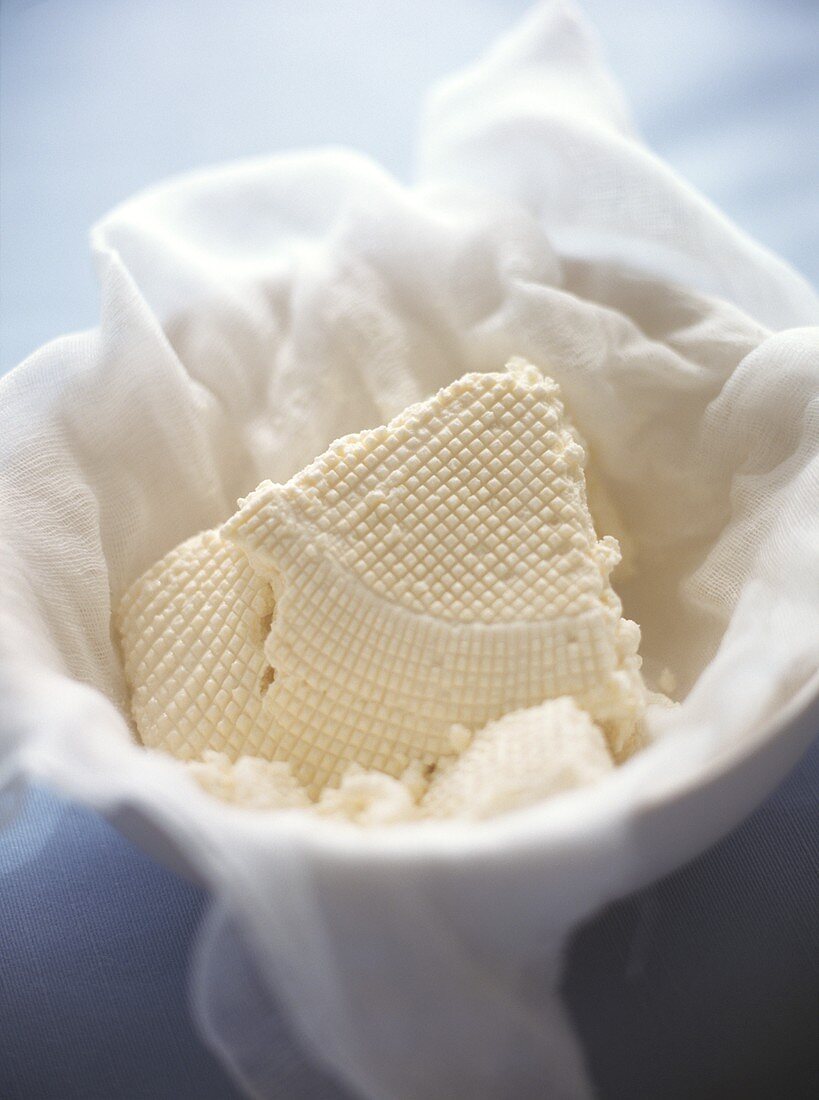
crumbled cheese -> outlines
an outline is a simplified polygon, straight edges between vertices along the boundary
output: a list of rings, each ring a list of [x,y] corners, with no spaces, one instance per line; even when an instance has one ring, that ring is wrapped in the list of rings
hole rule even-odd
[[[351,764],[337,787],[325,787],[317,801],[312,803],[286,763],[244,755],[232,762],[226,754],[206,749],[203,761],[186,761],[187,768],[203,789],[224,801],[262,811],[307,810],[319,817],[345,820],[368,827],[429,819],[451,818],[477,820],[522,808],[557,793],[594,782],[615,766],[602,731],[573,700],[565,697],[505,716],[473,734],[457,726],[461,756],[442,760],[428,777],[417,762],[398,779]]]
[[[511,766],[510,784],[499,783],[498,806],[514,803],[517,763],[531,750],[535,768],[549,751],[568,754],[554,729],[562,718],[585,754],[590,730],[602,729],[616,760],[640,746],[647,694],[639,669],[639,627],[625,619],[608,577],[621,558],[616,538],[596,535],[585,494],[584,449],[566,417],[556,384],[518,359],[504,372],[467,375],[383,426],[343,438],[284,485],[263,482],[221,530],[196,536],[172,551],[133,585],[122,600],[118,621],[134,719],[144,743],[192,761],[198,782],[222,796],[272,808],[317,800],[316,812],[371,823],[406,819],[458,801],[431,792],[466,788],[491,754]],[[570,773],[558,762],[526,788],[544,793]],[[514,739],[519,729],[521,756],[499,747]],[[421,788],[438,766],[421,808]],[[461,752],[462,772],[450,759]]]
[[[620,559],[611,572],[618,582],[622,582],[634,576],[637,566],[637,547],[613,499],[596,470],[596,466],[586,463],[585,476],[588,505],[597,533],[611,536],[616,540],[619,550]],[[579,434],[577,440],[582,443]]]
[[[234,761],[227,754],[213,750],[204,750],[202,760],[186,760],[186,767],[202,788],[224,801],[259,810],[303,809],[311,805],[306,792],[295,780],[288,764],[252,756],[243,755]]]
[[[413,820],[419,816],[418,802],[427,785],[418,763],[410,766],[400,778],[394,778],[381,772],[368,772],[354,764],[349,767],[342,778],[338,787],[328,787],[323,790],[312,810],[319,816],[345,819],[363,826],[396,824]]]
[[[613,768],[614,764],[602,731],[572,699],[564,697],[531,708],[506,715],[475,734],[471,743],[460,756],[437,771],[420,805],[424,816],[480,819],[528,805],[556,793],[596,781]]]

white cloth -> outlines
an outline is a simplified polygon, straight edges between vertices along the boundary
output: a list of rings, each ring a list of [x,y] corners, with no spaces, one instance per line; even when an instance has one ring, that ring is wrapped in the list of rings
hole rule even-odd
[[[0,777],[38,776],[108,815],[134,840],[210,885],[216,900],[194,964],[194,1003],[201,1026],[251,1096],[274,1096],[262,1027],[225,974],[225,929],[238,926],[258,970],[313,1055],[364,1097],[410,1100],[588,1096],[591,1083],[558,994],[562,950],[573,927],[600,906],[688,858],[740,819],[779,779],[809,738],[819,665],[819,338],[817,297],[789,267],[749,240],[638,143],[586,28],[566,5],[546,2],[481,62],[434,92],[424,124],[418,185],[406,190],[362,157],[335,149],[244,163],[171,182],[116,209],[92,233],[103,294],[100,328],[49,344],[0,383]],[[436,824],[365,833],[334,823],[253,814],[212,802],[176,764],[135,747],[128,729],[123,677],[110,626],[111,607],[131,580],[187,535],[220,522],[261,478],[285,479],[338,435],[378,423],[467,370],[495,369],[513,355],[527,356],[554,376],[640,551],[636,575],[621,587],[627,613],[642,624],[648,676],[669,665],[687,696],[652,747],[599,785],[481,825]]]

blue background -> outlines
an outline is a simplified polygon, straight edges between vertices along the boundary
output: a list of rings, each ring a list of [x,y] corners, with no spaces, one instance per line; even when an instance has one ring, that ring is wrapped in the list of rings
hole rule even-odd
[[[229,159],[294,147],[341,142],[369,153],[405,182],[411,178],[419,110],[430,82],[473,60],[530,6],[525,0],[151,0],[1,0],[0,5],[0,241],[0,291],[4,308],[0,365],[8,369],[51,337],[96,324],[99,303],[87,245],[88,227],[121,199],[169,174]],[[595,23],[647,141],[753,235],[790,260],[815,283],[819,280],[819,188],[816,147],[819,130],[819,2],[807,0],[585,0],[583,7]]]
[[[170,173],[236,157],[330,142],[353,145],[373,155],[402,179],[411,179],[413,138],[424,91],[432,80],[473,59],[528,6],[521,0],[335,0],[189,0],[4,0],[0,6],[0,289],[3,319],[0,370],[8,368],[49,338],[95,324],[99,304],[86,241],[88,226],[118,200]],[[604,1098],[800,1098],[819,1094],[819,996],[817,791],[819,744],[815,745],[787,783],[734,834],[685,869],[602,913],[575,937],[565,991]],[[18,818],[0,836],[0,1099],[23,1100],[231,1100],[233,1088],[193,1031],[187,1015],[185,976],[192,936],[207,904],[202,893],[156,865],[94,815],[41,790],[27,793]],[[819,277],[819,190],[815,155],[819,121],[819,5],[809,0],[586,1],[648,142],[738,221],[816,282]],[[342,1096],[292,1046],[282,1025],[282,1098]]]

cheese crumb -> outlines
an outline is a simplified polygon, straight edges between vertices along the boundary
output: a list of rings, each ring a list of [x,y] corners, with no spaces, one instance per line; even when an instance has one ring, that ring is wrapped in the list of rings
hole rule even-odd
[[[203,789],[224,801],[259,810],[277,810],[308,807],[310,803],[307,793],[296,781],[287,763],[244,755],[233,761],[227,754],[210,749],[205,749],[201,760],[185,761],[190,773]]]
[[[450,728],[449,740],[451,749],[454,753],[461,753],[468,747],[472,739],[472,733],[466,726],[455,723]]]
[[[380,772],[368,772],[356,765],[350,765],[337,788],[329,787],[324,789],[314,807],[314,813],[319,816],[345,819],[364,826],[396,824],[412,820],[419,816],[418,801],[426,786],[421,767],[416,764],[409,767],[402,777],[397,779]]]

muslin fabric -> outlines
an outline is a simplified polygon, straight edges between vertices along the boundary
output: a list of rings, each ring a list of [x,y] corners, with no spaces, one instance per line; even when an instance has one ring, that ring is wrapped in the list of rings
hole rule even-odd
[[[260,1003],[264,992],[283,1008],[312,1056],[356,1093],[371,1098],[586,1097],[592,1084],[558,993],[566,936],[589,914],[690,856],[737,821],[777,782],[814,730],[819,655],[819,301],[787,265],[747,238],[641,145],[589,31],[571,7],[545,2],[474,67],[434,90],[423,122],[417,180],[405,188],[363,157],[341,149],[306,152],[233,165],[170,182],[121,206],[96,226],[91,237],[103,295],[99,328],[49,344],[0,383],[0,782],[36,776],[99,809],[142,846],[211,887],[214,907],[193,962],[193,1009],[211,1044],[251,1097],[278,1094]],[[600,479],[636,544],[636,569],[620,587],[626,613],[641,623],[647,677],[672,669],[683,705],[656,722],[656,743],[600,784],[493,821],[363,831],[336,823],[248,812],[212,801],[178,765],[135,744],[110,612],[129,583],[173,545],[224,520],[262,477],[283,481],[342,434],[378,424],[467,370],[495,370],[514,354],[530,358],[557,379]]]

